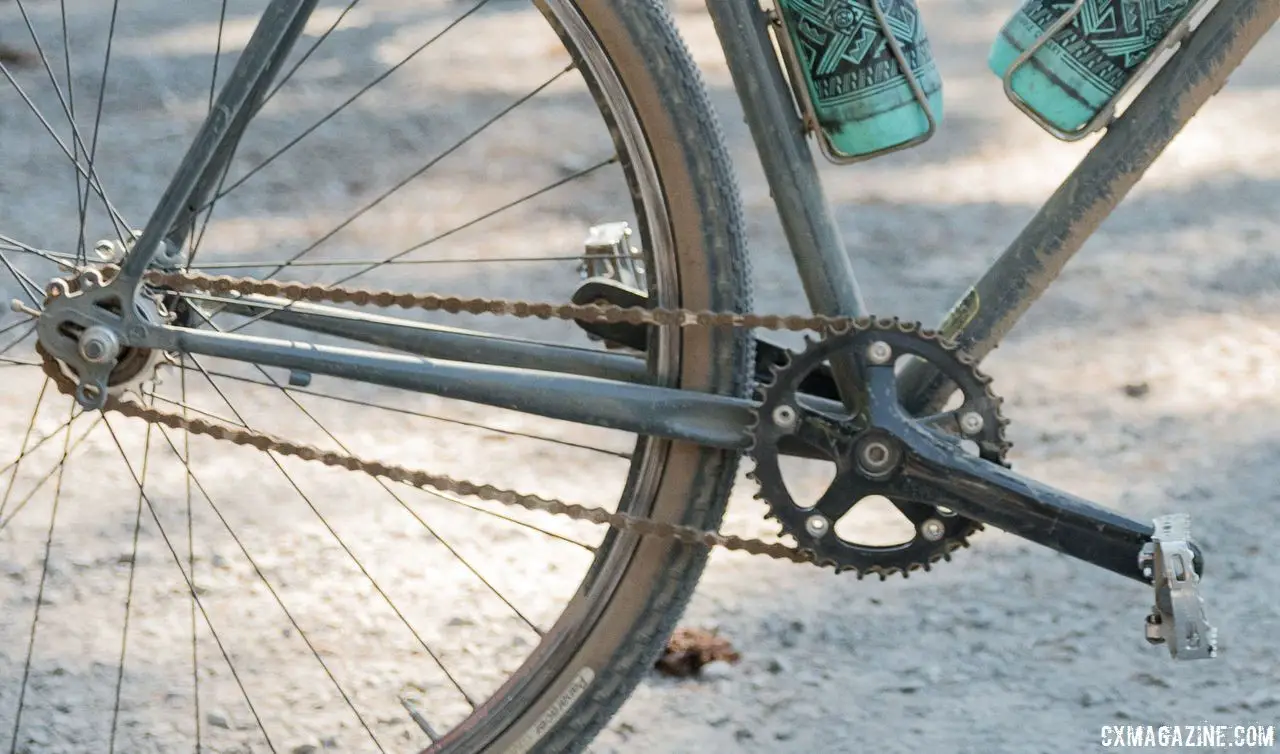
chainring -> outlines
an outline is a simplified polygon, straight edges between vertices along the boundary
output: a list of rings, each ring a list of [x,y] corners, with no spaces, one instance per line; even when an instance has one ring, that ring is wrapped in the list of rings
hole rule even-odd
[[[1010,446],[1003,431],[1008,422],[1000,413],[1001,399],[990,390],[990,379],[977,370],[970,359],[938,334],[895,319],[875,321],[871,326],[816,340],[806,338],[806,348],[772,368],[772,381],[759,387],[760,404],[753,429],[755,470],[748,475],[760,485],[759,495],[769,507],[768,517],[781,523],[783,533],[795,537],[801,549],[812,553],[817,564],[856,572],[859,578],[872,573],[880,576],[924,570],[969,543],[967,538],[983,526],[944,507],[946,501],[905,498],[898,484],[893,495],[884,481],[866,478],[856,469],[855,449],[870,433],[864,410],[851,414],[843,405],[800,398],[800,386],[811,373],[837,354],[851,354],[864,377],[868,362],[867,348],[891,349],[890,364],[907,355],[927,361],[956,385],[964,400],[960,407],[922,420],[933,432],[946,435],[959,446],[971,440],[970,450],[986,460],[1008,466],[1004,458]],[[895,545],[870,545],[848,540],[836,534],[837,519],[813,533],[806,527],[816,507],[795,501],[780,469],[781,443],[798,441],[836,465],[836,474],[825,494],[861,502],[870,496],[885,496],[914,526],[914,538]],[[961,426],[961,416],[969,416],[968,432]],[[981,427],[973,416],[981,416]]]

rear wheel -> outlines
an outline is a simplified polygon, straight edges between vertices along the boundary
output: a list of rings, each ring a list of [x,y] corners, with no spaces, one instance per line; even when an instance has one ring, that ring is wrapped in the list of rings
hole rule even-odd
[[[307,743],[389,751],[578,751],[638,684],[685,605],[705,562],[706,552],[412,489],[76,409],[35,367],[29,316],[7,310],[0,322],[0,557],[13,580],[0,619],[0,725],[19,750],[72,751],[90,741],[121,751],[289,749]],[[723,142],[691,60],[658,1],[539,0],[536,8],[496,1],[467,5],[386,1],[321,8],[285,69],[287,79],[252,123],[224,183],[191,232],[186,256],[191,270],[484,296],[567,301],[578,281],[579,252],[587,225],[623,219],[633,227],[651,300],[664,307],[744,311],[749,304],[739,204]],[[0,28],[30,30],[26,66],[7,61],[0,103],[0,172],[24,180],[0,182],[0,206],[31,208],[0,217],[0,285],[6,295],[38,310],[45,281],[94,264],[94,240],[124,236],[147,212],[251,29],[255,2],[242,13],[225,2],[198,20],[183,5],[110,3],[75,11],[22,1],[0,13]],[[735,474],[736,454],[544,420],[328,378],[302,389],[276,370],[176,353],[172,365],[145,364],[123,387],[148,404],[451,475],[607,507],[705,528],[717,527]],[[653,330],[643,364],[651,382],[737,396],[748,390],[750,342],[741,332]],[[216,297],[190,296],[180,304],[190,326],[300,336],[263,313]],[[420,320],[595,349],[573,325],[422,316]]]

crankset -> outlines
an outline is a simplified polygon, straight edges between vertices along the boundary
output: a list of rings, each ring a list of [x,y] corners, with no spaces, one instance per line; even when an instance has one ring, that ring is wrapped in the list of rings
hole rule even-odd
[[[186,271],[145,270],[129,285],[126,265],[80,272],[74,282],[54,280],[38,320],[38,347],[49,380],[88,410],[104,410],[265,451],[415,486],[588,521],[638,535],[868,573],[906,573],[944,559],[984,523],[1151,586],[1156,599],[1146,628],[1149,641],[1167,643],[1176,658],[1213,657],[1217,636],[1205,619],[1198,585],[1204,562],[1183,518],[1162,520],[1153,528],[1017,474],[1004,467],[1004,420],[989,381],[955,345],[913,324],[891,320],[814,315],[802,317],[587,304],[548,304],[496,299],[471,299],[202,275]],[[279,297],[300,305],[331,303],[652,327],[765,329],[821,332],[799,356],[783,351],[759,364],[769,373],[759,401],[641,385],[637,390],[662,396],[653,406],[669,424],[613,414],[637,433],[685,439],[684,419],[697,418],[696,432],[717,421],[727,429],[701,444],[751,450],[770,512],[801,547],[733,536],[597,507],[587,507],[297,443],[243,427],[167,411],[132,399],[111,382],[127,349],[202,353],[343,377],[352,372],[341,360],[399,370],[383,375],[369,368],[359,375],[364,381],[431,392],[408,369],[421,367],[448,380],[464,367],[447,361],[412,361],[320,347],[192,329],[145,303],[192,290],[228,297]],[[878,551],[839,543],[838,522],[858,500],[874,495],[889,500],[917,527],[918,536],[901,548]],[[925,360],[960,387],[964,399],[958,409],[927,417],[912,416],[899,400],[896,364],[904,358]],[[769,467],[789,445],[836,462],[836,478],[817,504],[808,506],[792,501]],[[831,381],[828,362],[851,368],[855,394],[832,399],[835,390],[807,390]],[[483,387],[452,378],[459,399],[484,401]],[[563,384],[588,384],[529,370],[518,376],[564,389]],[[618,387],[615,401],[596,402],[600,412],[615,410],[629,393]],[[606,417],[583,413],[576,421],[607,424]],[[486,370],[467,372],[469,379],[493,379]]]

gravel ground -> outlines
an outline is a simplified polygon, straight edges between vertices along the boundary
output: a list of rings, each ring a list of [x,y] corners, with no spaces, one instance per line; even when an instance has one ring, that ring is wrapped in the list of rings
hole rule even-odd
[[[995,531],[984,532],[946,568],[884,584],[717,552],[685,619],[730,637],[744,658],[699,680],[647,679],[591,749],[596,752],[1050,752],[1098,750],[1102,724],[1274,723],[1280,706],[1278,560],[1265,545],[1280,449],[1273,418],[1280,402],[1280,219],[1280,137],[1272,117],[1280,106],[1280,39],[1273,33],[1066,270],[1059,283],[987,363],[1010,419],[1016,470],[1139,518],[1187,510],[1208,553],[1207,598],[1223,644],[1217,662],[1176,665],[1140,637],[1148,596],[1131,583]],[[421,646],[431,645],[478,690],[493,688],[555,616],[587,559],[583,551],[424,495],[400,495],[442,534],[433,539],[383,490],[312,472],[305,483],[316,517],[269,462],[248,452],[193,440],[192,462],[221,515],[195,495],[193,562],[211,615],[235,617],[221,632],[263,719],[273,720],[277,751],[367,750],[369,741],[310,655],[322,656],[389,750],[426,742],[394,699],[408,679],[430,689],[448,685]],[[68,468],[17,752],[103,751],[110,736],[125,597],[132,585],[131,626],[116,751],[170,751],[161,740],[191,736],[191,612],[162,530],[186,563],[186,481],[163,436],[152,434],[153,454],[168,457],[145,473],[160,526],[144,507],[134,552],[138,492],[108,433],[95,428]],[[1056,143],[1007,104],[984,63],[988,45],[1013,4],[994,0],[921,0],[946,85],[947,123],[934,141],[916,150],[852,168],[823,168],[828,191],[875,312],[934,321],[999,252],[1088,147]],[[242,249],[298,247],[401,176],[429,133],[463,133],[559,65],[540,21],[516,2],[470,21],[473,34],[501,35],[509,65],[497,66],[470,36],[451,38],[228,199],[208,237],[224,262]],[[125,3],[101,139],[102,175],[125,216],[144,217],[203,111],[218,3],[207,1],[195,22],[188,4]],[[555,85],[521,111],[519,124],[469,146],[325,247],[328,259],[350,258],[372,240],[398,250],[593,163],[604,138],[580,87]],[[352,448],[420,465],[424,442],[447,472],[580,500],[606,500],[626,461],[571,447],[513,446],[510,436],[331,405],[323,415]],[[383,0],[352,16],[266,111],[239,164],[250,166],[412,47],[462,5]],[[753,244],[758,310],[796,312],[803,302],[708,19],[691,0],[679,0],[678,21],[705,74],[738,162]],[[64,223],[74,198],[66,164],[9,89],[0,107],[0,233],[58,248],[75,235]],[[52,507],[45,487],[0,536],[0,747],[10,736]],[[625,195],[613,176],[591,176],[553,204],[536,202],[442,244],[439,256],[466,260],[483,249],[576,248],[588,223],[613,218]],[[366,276],[367,283],[453,292],[562,298],[577,280],[569,263],[515,268],[448,266]],[[256,724],[201,623],[201,732],[209,751],[264,750]],[[626,439],[422,397],[411,408],[625,452]],[[39,382],[24,369],[0,375],[0,459],[16,456]],[[293,438],[324,441],[324,434],[283,398],[227,386],[239,413]],[[69,16],[77,63],[99,57],[107,3],[77,4]],[[326,526],[331,526],[424,632],[419,644],[366,586]],[[771,534],[745,480],[735,493],[726,529],[751,536]],[[234,530],[313,644],[306,646],[228,532]],[[529,620],[520,619],[441,545],[456,546]],[[25,31],[11,5],[0,11],[0,43],[22,47]],[[56,3],[29,3],[44,40],[58,38]],[[256,2],[233,3],[228,39],[245,39]],[[227,404],[192,377],[192,406],[229,416]],[[98,81],[89,64],[75,79],[82,124]],[[31,469],[51,470],[64,442],[62,433],[32,456]],[[39,418],[42,432],[66,420],[66,403],[51,401]],[[112,419],[124,448],[143,448],[143,430]],[[592,529],[538,520],[544,527],[589,541]],[[428,94],[449,101],[428,115],[407,105]],[[463,713],[459,700],[431,699],[446,719]],[[39,66],[20,73],[33,86],[45,80]],[[60,117],[59,103],[44,93],[41,109]],[[384,507],[356,516],[353,499]],[[290,191],[315,187],[300,207]]]

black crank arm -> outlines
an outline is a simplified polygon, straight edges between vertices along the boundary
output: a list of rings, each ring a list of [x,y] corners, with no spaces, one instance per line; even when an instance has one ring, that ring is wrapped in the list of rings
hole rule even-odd
[[[1152,540],[1153,527],[1021,475],[966,452],[956,440],[927,431],[909,417],[897,402],[895,379],[892,368],[868,369],[872,398],[872,423],[897,438],[904,445],[903,461],[893,486],[911,492],[911,497],[949,508],[957,513],[1143,583],[1152,583],[1139,566],[1139,555],[1144,545]],[[1194,568],[1203,575],[1203,555],[1196,548]]]

